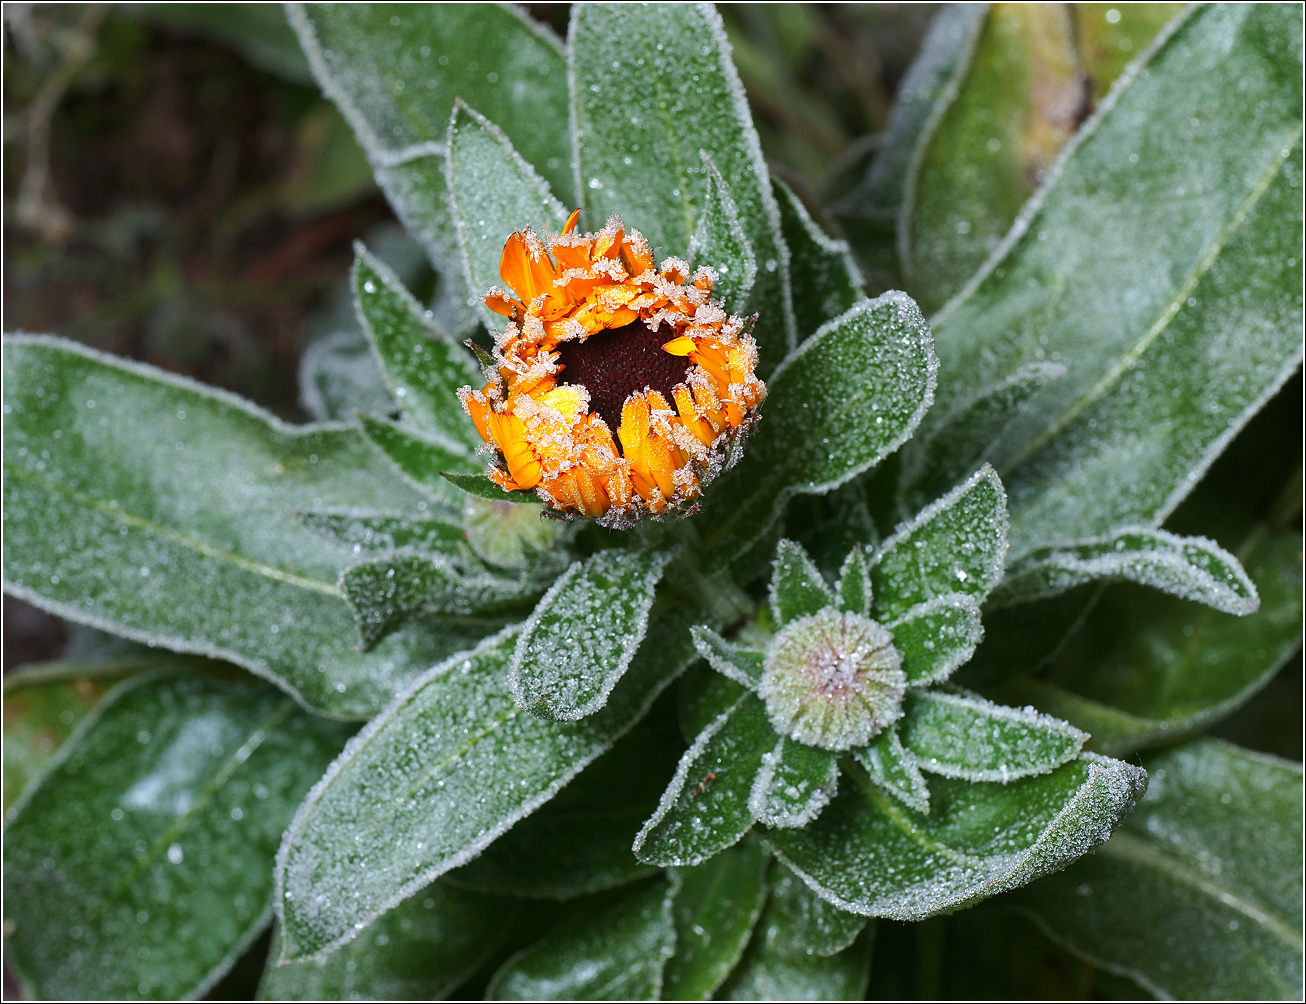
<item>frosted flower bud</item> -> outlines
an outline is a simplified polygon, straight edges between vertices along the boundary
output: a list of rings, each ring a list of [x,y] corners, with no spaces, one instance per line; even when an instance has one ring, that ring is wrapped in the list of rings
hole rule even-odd
[[[547,551],[555,545],[561,531],[558,523],[541,519],[541,506],[488,500],[469,495],[464,505],[463,518],[464,533],[474,553],[487,564],[511,571],[525,570],[533,555]]]
[[[888,631],[865,616],[829,608],[789,623],[770,641],[758,693],[763,699],[772,724],[777,731],[807,745],[837,751],[863,745],[901,717],[906,678],[901,668],[901,658]]]

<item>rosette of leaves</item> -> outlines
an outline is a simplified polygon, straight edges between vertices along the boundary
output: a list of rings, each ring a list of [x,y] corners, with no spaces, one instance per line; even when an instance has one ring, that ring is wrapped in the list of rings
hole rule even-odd
[[[5,588],[36,605],[134,644],[31,676],[14,693],[35,717],[61,709],[5,831],[5,923],[14,968],[37,996],[170,998],[202,994],[275,922],[262,994],[283,999],[362,996],[861,998],[874,937],[866,917],[932,918],[1070,867],[1007,898],[1079,955],[1167,994],[1300,995],[1300,809],[1300,768],[1199,740],[1166,755],[1152,749],[1204,730],[1264,687],[1300,644],[1300,535],[1283,518],[1185,499],[1218,455],[1300,364],[1300,21],[1284,6],[1186,8],[1156,38],[1124,19],[1139,61],[1083,60],[1101,104],[1079,129],[1043,130],[1048,24],[1003,7],[944,10],[908,79],[869,174],[836,209],[859,251],[888,219],[902,290],[870,297],[858,261],[767,168],[718,15],[707,5],[574,5],[565,45],[507,5],[290,5],[290,17],[317,79],[354,128],[383,190],[440,275],[429,307],[363,248],[350,281],[373,364],[344,420],[293,426],[225,393],[48,337],[5,340]],[[731,311],[753,314],[768,397],[744,454],[686,522],[619,533],[539,522],[538,508],[493,489],[455,389],[481,383],[473,351],[505,236],[519,228],[557,229],[576,205],[592,228],[616,212],[665,253],[716,269]],[[878,623],[900,657],[902,716],[839,755],[777,734],[752,684],[769,635],[831,609]],[[1142,785],[1131,755],[1160,768],[1141,823],[1123,822]],[[1037,189],[1038,166],[979,153],[1031,149],[1057,158]],[[971,206],[982,242],[958,244],[957,206]],[[103,696],[77,680],[128,678]],[[1273,861],[1274,889],[1248,862]],[[886,949],[876,971],[903,969]],[[670,723],[679,701],[689,739]]]

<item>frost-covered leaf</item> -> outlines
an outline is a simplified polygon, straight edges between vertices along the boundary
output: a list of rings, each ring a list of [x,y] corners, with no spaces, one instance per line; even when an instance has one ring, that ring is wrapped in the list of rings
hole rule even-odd
[[[1256,591],[1237,558],[1209,540],[1199,537],[1182,537],[1163,531],[1139,527],[1123,528],[1105,537],[1034,550],[1015,562],[991,599],[997,607],[1046,598],[1092,580],[1111,579],[1135,582],[1239,616],[1251,615],[1260,604]]]
[[[719,854],[697,867],[677,869],[680,886],[673,906],[676,929],[676,950],[665,966],[662,998],[668,1000],[709,1000],[740,959],[765,904],[768,890],[767,873],[770,860],[756,841],[748,840]]]
[[[297,377],[301,407],[315,421],[348,420],[356,410],[372,413],[383,413],[392,407],[392,398],[369,343],[361,331],[345,328],[324,335],[308,344],[300,358]]]
[[[495,628],[503,624],[493,618],[515,612],[524,614],[531,600],[545,590],[546,582],[533,577],[510,577],[493,574],[486,570],[465,570],[460,563],[443,556],[409,552],[400,552],[354,564],[341,575],[340,587],[353,612],[363,650],[371,649],[384,637],[415,618],[483,618]]]
[[[462,523],[452,515],[413,516],[346,510],[337,512],[323,511],[300,512],[296,514],[302,524],[354,555],[408,549],[429,553],[455,553],[465,540]]]
[[[870,942],[852,943],[866,925],[865,918],[846,914],[821,901],[785,868],[773,866],[771,894],[742,961],[717,996],[727,1000],[861,1000],[864,995],[870,961]]]
[[[1024,403],[1014,422],[988,452],[1010,495],[1013,558],[1065,540],[1107,534],[1121,526],[1156,525],[1179,503],[1231,437],[1297,367],[1301,358],[1301,22],[1289,7],[1277,5],[1212,5],[1191,9],[1145,60],[1126,73],[1073,143],[986,267],[933,322],[941,360],[951,379],[940,390],[936,419],[946,421],[957,405],[1034,361],[1057,361],[1067,372]]]
[[[749,808],[756,820],[768,827],[799,828],[816,818],[836,792],[839,774],[836,754],[782,736],[773,750],[764,756],[749,797]]]
[[[1147,746],[1171,743],[1228,715],[1263,687],[1301,645],[1302,605],[1302,537],[1293,531],[1255,540],[1239,553],[1261,598],[1260,610],[1248,617],[1236,617],[1134,587],[1117,587],[1107,592],[1066,651],[1048,670],[1048,680],[1018,679],[990,694],[1005,702],[1030,703],[1091,733],[1089,748],[1120,758]]]
[[[761,410],[764,418],[748,444],[743,460],[708,489],[699,521],[703,527],[704,561],[709,570],[721,569],[769,530],[790,496],[797,493],[825,493],[878,463],[909,437],[931,402],[937,369],[928,327],[912,300],[893,292],[860,304],[824,326],[790,355],[768,381],[769,395]],[[866,359],[876,359],[875,367],[865,366]]]
[[[1088,736],[1066,723],[1031,709],[1019,709],[997,705],[971,694],[926,690],[909,695],[898,730],[904,747],[922,769],[936,774],[975,781],[999,781],[1005,783],[1028,775],[1048,773],[1077,756]]]
[[[735,203],[707,151],[701,151],[708,182],[701,216],[689,244],[688,257],[693,268],[709,267],[717,274],[712,288],[713,298],[721,301],[728,313],[739,314],[744,311],[757,276],[757,262],[747,235],[740,221]]]
[[[1184,9],[1187,4],[1171,2],[1142,2],[1113,8],[1108,5],[1076,4],[1072,9],[1075,25],[1075,32],[1085,75],[1091,83],[1096,100],[1101,100],[1129,62],[1144,53],[1148,45],[1163,27]]]
[[[907,815],[891,797],[853,771],[846,772],[839,794],[814,823],[800,831],[768,830],[763,840],[827,902],[854,913],[904,920],[918,920],[966,905],[1056,871],[1104,842],[1134,804],[1146,785],[1146,774],[1132,765],[1087,754],[1048,773],[1004,784],[938,778],[930,784],[930,815]]]
[[[800,341],[828,321],[844,313],[865,295],[865,281],[845,241],[828,237],[811,218],[802,202],[782,180],[773,176],[773,190],[779,209],[782,235],[790,251],[790,278],[798,336]]]
[[[1139,807],[1105,846],[1069,869],[1022,890],[1016,902],[1035,916],[1043,930],[1093,963],[1132,978],[1157,997],[1181,999],[1299,999],[1303,993],[1302,908],[1302,767],[1211,740],[1198,740],[1146,761],[1151,781]]]
[[[575,721],[600,710],[631,662],[644,637],[655,591],[671,552],[637,552],[614,547],[572,565],[548,590],[522,628],[510,666],[508,683],[517,705],[535,715],[556,720]]]
[[[896,728],[885,729],[871,744],[852,751],[851,755],[866,771],[870,779],[911,808],[919,812],[929,814],[929,789],[914,758],[909,755],[903,747]]]
[[[498,127],[475,110],[461,103],[456,104],[448,129],[447,179],[450,207],[457,231],[469,285],[478,297],[493,287],[501,288],[500,263],[505,244],[512,232],[530,227],[539,235],[560,232],[567,218],[567,210],[551,193],[548,185],[517,152],[510,141]],[[492,329],[503,325],[498,316],[482,308],[483,319]]]
[[[871,583],[863,549],[859,545],[850,552],[842,567],[836,589],[838,606],[840,610],[869,617],[871,609],[872,593]]]
[[[866,490],[860,478],[820,496],[802,495],[794,497],[787,505],[783,521],[783,535],[801,543],[827,578],[836,579],[841,573],[843,563],[852,549],[858,547],[872,551],[879,544],[880,534],[870,510]],[[774,544],[765,551],[768,560],[774,549]],[[768,539],[765,534],[758,543]]]
[[[423,501],[353,429],[335,425],[292,427],[230,395],[64,342],[17,336],[4,342],[5,589],[72,620],[174,650],[226,659],[268,678],[315,708],[337,715],[372,714],[427,666],[472,640],[466,636],[448,640],[419,629],[401,632],[369,656],[357,653],[353,618],[335,582],[348,559],[339,549],[298,522],[296,511],[347,506],[419,512]]]
[[[278,839],[295,806],[349,734],[349,727],[308,715],[283,694],[265,684],[172,675],[146,675],[119,686],[63,747],[47,775],[23,800],[4,834],[4,901],[7,951],[29,989],[43,999],[179,999],[204,993],[265,925],[273,894],[273,859]]]
[[[956,405],[953,415],[937,424],[936,434],[916,436],[904,446],[900,491],[902,503],[909,506],[923,505],[948,489],[956,472],[972,469],[984,461],[990,448],[1014,420],[1025,403],[1051,381],[1064,374],[1066,368],[1054,363],[1034,362],[1023,366],[996,384],[983,388],[971,398]]]
[[[453,485],[471,495],[493,501],[520,504],[539,504],[539,498],[535,491],[505,491],[483,474],[460,474],[456,472],[441,471],[440,476]]]
[[[886,620],[905,616],[912,607],[952,593],[963,593],[981,601],[1001,578],[1007,545],[1007,513],[1004,487],[991,467],[985,465],[946,495],[933,502],[884,541],[869,565],[874,591],[873,610],[877,619]]]
[[[433,331],[430,311],[425,311],[384,263],[358,244],[352,282],[360,322],[370,340],[395,401],[414,424],[435,439],[471,454],[483,444],[455,394],[460,386],[479,384],[479,373],[465,349]]]
[[[764,652],[740,648],[723,639],[715,632],[707,628],[697,626],[692,630],[696,650],[717,672],[745,687],[755,690],[762,679]]]
[[[734,706],[751,688],[716,672],[700,662],[690,667],[679,682],[676,692],[677,718],[682,737],[686,743],[692,743],[698,735],[719,717]]]
[[[778,545],[770,588],[770,606],[777,623],[782,626],[793,620],[815,613],[835,603],[835,598],[821,574],[801,546],[785,538]]]
[[[949,593],[910,608],[901,617],[886,624],[902,659],[902,667],[910,686],[922,686],[943,681],[970,658],[983,635],[980,608],[974,597],[961,593]]]
[[[443,506],[461,506],[461,494],[452,488],[446,473],[476,474],[484,480],[483,462],[473,455],[422,435],[415,429],[385,418],[359,414],[357,418],[361,432],[410,484],[433,497]]]
[[[259,987],[260,1000],[300,1001],[349,1000],[443,1000],[482,965],[506,937],[519,906],[512,900],[465,891],[438,881],[422,889],[371,924],[354,941],[319,960],[305,960],[277,966],[275,956],[270,958]]]
[[[565,900],[598,892],[650,876],[658,869],[637,860],[631,852],[630,841],[659,800],[666,774],[674,769],[676,747],[666,741],[666,736],[646,721],[639,724],[538,811],[525,818],[468,864],[448,874],[447,880],[464,888],[516,897]]]
[[[1075,45],[1073,17],[1069,5],[995,5],[988,10],[966,67],[933,117],[915,157],[898,222],[898,251],[906,288],[929,313],[943,305],[983,263],[1002,238],[1085,112],[1083,80]]]
[[[646,822],[634,841],[633,850],[641,860],[663,865],[696,865],[738,842],[755,822],[748,804],[755,777],[765,755],[774,748],[777,737],[770,724],[762,700],[747,692],[703,730],[684,754],[654,814]]]
[[[641,718],[656,696],[695,656],[688,629],[703,613],[681,606],[653,619],[650,644],[644,645],[603,711],[580,722],[548,722],[522,712],[511,699],[506,679],[518,630],[512,628],[429,671],[372,722],[349,745],[301,807],[286,833],[278,859],[278,910],[282,920],[283,958],[318,956],[351,939],[363,926],[442,874],[469,861],[521,818],[538,808]]]
[[[489,1000],[658,1000],[662,988],[664,967],[674,951],[676,942],[674,914],[675,882],[661,876],[631,891],[605,909],[579,911],[565,918],[542,939],[511,958],[493,977],[486,995]]]
[[[757,278],[750,303],[762,315],[755,329],[764,377],[795,343],[789,290],[788,253],[780,234],[780,221],[767,170],[742,87],[734,67],[719,15],[709,4],[582,4],[573,8],[569,40],[572,110],[578,182],[590,223],[597,226],[616,212],[664,255],[686,256],[706,202],[709,180],[699,150],[707,151],[724,181],[757,261]]]
[[[571,151],[568,142],[568,108],[565,58],[556,39],[509,4],[439,4],[390,8],[385,5],[291,4],[287,10],[320,85],[349,120],[399,218],[425,248],[446,282],[457,279],[457,301],[469,295],[461,281],[461,256],[446,200],[445,137],[456,98],[461,98],[500,126],[529,163],[548,180],[554,191],[572,197]],[[453,304],[463,315],[469,313],[466,303]]]

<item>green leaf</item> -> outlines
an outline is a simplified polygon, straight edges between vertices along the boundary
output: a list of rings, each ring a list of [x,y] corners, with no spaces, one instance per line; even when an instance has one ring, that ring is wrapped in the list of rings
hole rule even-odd
[[[1122,762],[1085,755],[1048,773],[1005,784],[939,779],[930,785],[930,816],[908,815],[891,798],[853,769],[845,769],[846,784],[817,820],[801,831],[771,830],[763,840],[823,898],[841,909],[869,916],[912,921],[950,911],[1056,871],[1103,842],[1133,806],[1147,782],[1144,771]]]
[[[896,728],[885,729],[871,744],[851,751],[852,758],[864,769],[871,780],[915,811],[925,814],[929,813],[929,789],[914,758],[903,747]]]
[[[486,992],[487,1000],[658,1000],[663,982],[663,970],[675,947],[676,935],[673,914],[675,882],[660,877],[627,894],[603,910],[578,912],[562,920],[544,938],[515,955],[497,971]]]
[[[747,691],[703,730],[682,757],[675,773],[658,806],[635,838],[633,851],[640,860],[665,866],[692,866],[739,842],[755,822],[748,805],[754,780],[765,755],[772,750],[778,738],[771,727],[762,701]]]
[[[333,425],[290,427],[239,399],[142,366],[50,339],[15,336],[5,341],[4,508],[6,590],[62,616],[168,649],[226,659],[267,678],[311,706],[333,715],[372,714],[428,665],[466,643],[466,635],[449,641],[418,628],[395,636],[370,656],[357,653],[351,613],[335,582],[348,559],[339,549],[298,523],[296,511],[345,506],[419,512],[424,500],[403,482],[354,429]]]
[[[466,493],[492,501],[522,504],[539,504],[539,498],[535,491],[506,491],[493,482],[484,474],[462,474],[454,472],[440,471],[440,476]]]
[[[300,961],[279,966],[270,958],[259,987],[260,1000],[444,1000],[486,962],[507,935],[519,904],[507,899],[460,890],[436,881],[383,915],[349,944],[321,959]]]
[[[573,8],[569,40],[573,138],[577,159],[577,177],[588,219],[595,224],[615,213],[641,232],[662,255],[686,256],[708,196],[708,172],[699,151],[709,152],[737,209],[741,227],[749,238],[759,271],[751,302],[762,317],[754,330],[765,376],[794,344],[794,324],[789,292],[788,252],[780,235],[780,220],[757,135],[717,12],[708,4],[607,5],[584,3]]]
[[[915,606],[952,593],[961,593],[981,601],[1002,577],[1007,541],[1007,499],[1002,484],[993,469],[986,464],[953,490],[930,505],[886,539],[869,564],[874,591],[873,611],[877,619],[886,620],[904,616]]]
[[[457,492],[451,490],[445,471],[484,477],[481,461],[474,456],[426,437],[414,429],[388,419],[358,413],[357,418],[362,434],[393,466],[396,471],[413,486],[428,494],[445,506],[461,506],[462,499]]]
[[[117,687],[64,745],[44,779],[26,795],[5,832],[4,900],[8,950],[19,974],[38,997],[59,999],[184,998],[204,993],[265,925],[272,898],[274,848],[295,806],[347,737],[348,727],[309,716],[271,686],[186,676],[147,675]]]
[[[898,727],[903,745],[922,769],[936,774],[973,781],[998,781],[1005,783],[1025,776],[1048,773],[1077,756],[1088,736],[1062,721],[1033,711],[1000,706],[973,695],[930,690],[908,696],[904,716]]]
[[[1143,53],[1156,34],[1187,5],[1181,3],[1143,2],[1113,8],[1104,4],[1077,4],[1071,9],[1075,20],[1075,34],[1085,73],[1092,84],[1095,100],[1101,100],[1132,59]],[[1117,12],[1113,18],[1108,12],[1113,9]]]
[[[676,931],[676,950],[664,969],[662,997],[667,1000],[709,1000],[741,958],[768,896],[767,872],[770,859],[756,842],[749,840],[721,853],[702,865],[676,870],[681,885],[673,906]]]
[[[688,248],[689,263],[695,268],[707,266],[717,274],[712,287],[713,297],[723,303],[728,313],[743,314],[757,276],[757,261],[747,235],[740,222],[737,208],[719,172],[706,151],[700,151],[708,181],[702,213]]]
[[[509,669],[508,684],[519,707],[541,717],[563,721],[579,720],[601,709],[630,664],[645,635],[655,590],[672,552],[642,553],[620,548],[602,551],[572,566],[557,579],[522,627]]]
[[[754,691],[760,682],[763,669],[764,653],[740,648],[724,640],[717,633],[697,625],[693,630],[694,645],[699,654],[719,673],[731,680]]]
[[[365,335],[352,327],[333,331],[309,343],[300,357],[297,378],[301,407],[315,421],[348,421],[357,410],[369,413],[384,413],[393,407],[391,395]]]
[[[782,627],[790,621],[812,614],[835,604],[835,598],[819,571],[799,544],[783,538],[778,545],[770,588],[770,605],[777,624]]]
[[[674,769],[674,746],[645,721],[640,723],[540,809],[513,827],[470,863],[448,874],[447,881],[472,890],[520,897],[566,900],[608,889],[652,875],[657,869],[638,861],[631,852],[631,839],[660,799],[664,772]]]
[[[1240,552],[1262,601],[1257,613],[1240,618],[1132,587],[1116,587],[1107,592],[1067,650],[1048,670],[1049,680],[1013,680],[990,695],[1009,703],[1030,703],[1091,733],[1090,749],[1120,758],[1147,746],[1171,743],[1228,715],[1262,689],[1300,646],[1302,614],[1302,537],[1295,531],[1256,539]]]
[[[1199,537],[1182,537],[1163,531],[1138,527],[1121,529],[1105,537],[1034,550],[1014,564],[990,600],[996,607],[1046,598],[1092,580],[1111,579],[1135,582],[1242,617],[1255,612],[1260,598],[1237,558],[1209,540]]]
[[[513,824],[539,807],[641,718],[656,696],[695,657],[688,629],[703,613],[684,606],[654,617],[652,643],[643,647],[603,712],[579,722],[548,722],[522,712],[510,697],[506,678],[518,630],[510,628],[472,650],[431,669],[358,735],[303,804],[286,833],[278,859],[278,910],[282,920],[283,959],[321,955],[350,940],[362,927],[440,875],[471,860]]]
[[[915,687],[942,682],[971,657],[983,635],[980,609],[974,597],[961,593],[949,593],[910,608],[903,616],[886,624],[902,659],[902,667],[909,685]]]
[[[449,515],[423,517],[384,513],[372,513],[346,510],[338,512],[314,511],[295,513],[301,523],[352,554],[383,552],[406,549],[429,553],[448,554],[456,553],[465,540],[462,522]]]
[[[448,128],[448,184],[450,208],[454,218],[469,284],[478,298],[491,288],[501,288],[500,263],[506,240],[513,232],[530,227],[539,235],[560,232],[567,218],[567,210],[551,193],[548,185],[517,152],[505,134],[492,122],[460,101],[456,104]],[[481,316],[492,330],[504,322],[485,307]]]
[[[841,569],[836,591],[838,598],[837,602],[840,610],[869,617],[871,611],[872,587],[864,553],[860,545],[851,550]]]
[[[749,796],[749,810],[757,821],[768,827],[798,828],[806,825],[816,818],[836,792],[839,774],[836,755],[830,752],[805,745],[787,737],[781,737],[773,750],[764,755]]]
[[[688,743],[692,743],[697,736],[720,716],[730,709],[751,689],[736,681],[711,670],[701,662],[697,662],[684,675],[677,688],[677,717],[682,737]]]
[[[1301,24],[1288,8],[1274,5],[1214,5],[1193,9],[1120,82],[1063,156],[1058,167],[985,267],[933,322],[941,361],[953,379],[941,390],[934,419],[946,423],[958,404],[1036,360],[1064,364],[1067,372],[1024,403],[1014,421],[988,452],[1011,496],[1012,558],[1066,540],[1107,534],[1122,526],[1155,525],[1173,510],[1232,436],[1297,367],[1301,357]]]
[[[456,397],[460,386],[480,384],[480,375],[466,350],[431,330],[431,312],[423,309],[388,267],[359,244],[356,248],[352,284],[360,322],[367,334],[395,401],[416,426],[452,450],[473,453],[484,444]]]
[[[781,513],[784,503],[795,493],[821,494],[839,486],[876,464],[908,438],[932,401],[936,369],[929,329],[913,302],[901,294],[892,292],[860,304],[824,326],[790,355],[768,381],[769,393],[761,411],[764,417],[738,466],[720,478],[705,496],[702,525],[705,570],[718,571],[764,535]],[[866,359],[876,359],[875,367],[866,367]]]
[[[1094,964],[1130,977],[1156,996],[1183,999],[1295,999],[1302,996],[1302,767],[1212,740],[1198,740],[1148,760],[1152,781],[1136,812],[1107,844],[1069,869],[1023,890],[1015,902],[1032,914],[1047,933]]]
[[[880,534],[870,511],[866,490],[860,479],[855,479],[821,496],[799,495],[789,501],[782,521],[783,535],[801,543],[827,578],[836,579],[841,573],[842,565],[853,548],[873,549],[879,544]],[[765,550],[768,562],[774,547]],[[768,538],[764,534],[756,548]]]
[[[444,556],[401,552],[353,565],[341,575],[340,586],[354,614],[362,649],[373,649],[380,640],[412,620],[423,617],[444,618],[482,618],[495,628],[503,624],[495,617],[528,609],[530,601],[544,590],[546,582],[530,577],[511,578],[482,571],[465,572],[458,564]]]
[[[928,313],[940,308],[984,262],[1002,238],[1067,139],[1075,132],[1084,97],[1070,7],[1051,5],[992,6],[985,16],[970,60],[935,113],[915,157],[898,220],[898,249],[906,287]]]
[[[866,923],[863,917],[851,917],[824,904],[787,870],[777,866],[772,869],[772,892],[742,961],[717,997],[729,1000],[861,1000],[864,996],[870,961],[870,941],[848,948]]]
[[[829,237],[811,218],[802,202],[780,178],[772,177],[772,186],[779,209],[782,236],[790,251],[790,279],[799,341],[825,323],[852,308],[865,294],[865,281],[852,256],[847,242]]]

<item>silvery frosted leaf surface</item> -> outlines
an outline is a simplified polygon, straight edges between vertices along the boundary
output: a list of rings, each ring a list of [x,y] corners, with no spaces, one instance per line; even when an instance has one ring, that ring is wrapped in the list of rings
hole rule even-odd
[[[764,652],[742,649],[724,640],[717,633],[702,627],[694,627],[693,634],[695,647],[699,654],[718,672],[741,685],[755,690],[761,679],[763,668]]]
[[[781,237],[779,215],[751,116],[717,12],[708,4],[580,4],[573,9],[569,40],[573,140],[577,163],[577,181],[590,226],[600,226],[613,212],[644,235],[662,256],[686,256],[705,203],[709,178],[698,152],[705,149],[719,171],[751,243],[758,269],[751,306],[762,315],[754,331],[761,357],[760,374],[765,378],[795,342],[789,289],[788,254]]]
[[[1066,373],[1028,401],[988,454],[1010,492],[1013,558],[1066,539],[1107,533],[1122,525],[1156,524],[1178,504],[1231,437],[1296,368],[1301,360],[1301,103],[1302,25],[1289,8],[1272,5],[1214,5],[1193,9],[1175,23],[1145,62],[1128,71],[1064,155],[984,270],[933,321],[941,362],[953,377],[940,392],[937,416],[943,422],[957,404],[1035,360],[1065,365]]]
[[[763,418],[738,466],[718,479],[705,495],[703,513],[697,518],[702,529],[705,565],[710,571],[723,567],[765,534],[794,493],[824,493],[843,484],[880,461],[908,438],[932,400],[936,366],[928,326],[913,302],[899,293],[888,293],[874,300],[864,301],[826,325],[791,354],[768,381],[769,394],[761,409]],[[877,359],[877,366],[865,367],[866,358]]]
[[[461,449],[423,435],[415,429],[389,419],[359,414],[357,420],[363,435],[392,466],[394,470],[414,487],[431,496],[435,504],[443,508],[462,505],[462,494],[451,485],[445,473],[475,474],[485,481],[483,460]]]
[[[318,338],[305,347],[300,359],[297,378],[302,408],[314,421],[348,420],[355,410],[381,414],[393,406],[391,396],[365,336],[358,330],[341,329]]]
[[[50,339],[16,337],[5,340],[5,588],[66,618],[171,649],[227,659],[268,678],[308,704],[331,714],[352,716],[372,714],[428,665],[451,652],[443,639],[415,629],[395,636],[370,655],[357,653],[349,609],[335,583],[348,558],[339,549],[299,523],[294,512],[343,505],[421,512],[423,501],[353,429],[336,425],[290,427],[239,399],[160,372]]]
[[[1206,538],[1186,537],[1144,527],[1122,528],[1105,537],[1034,550],[1014,564],[990,600],[998,606],[1046,598],[1091,580],[1114,579],[1135,582],[1242,617],[1255,612],[1260,602],[1255,589],[1237,558]]]
[[[506,502],[516,504],[539,504],[538,495],[533,491],[505,491],[483,474],[460,474],[456,472],[442,471],[439,476],[465,493],[496,502]]]
[[[782,540],[777,549],[770,589],[770,603],[773,615],[780,626],[798,618],[816,613],[835,602],[834,596],[818,570],[801,546],[790,540]]]
[[[558,578],[527,619],[518,638],[509,671],[508,683],[518,706],[540,717],[561,720],[578,720],[600,709],[629,665],[645,635],[656,588],[671,552],[638,552],[617,548],[600,552],[572,566]]]
[[[703,166],[707,176],[707,185],[702,212],[689,244],[688,254],[691,267],[710,267],[717,277],[712,286],[713,298],[721,301],[728,313],[743,314],[757,276],[757,260],[730,193],[707,152],[702,151]]]
[[[259,986],[260,1000],[439,1000],[447,998],[485,962],[508,933],[519,906],[510,899],[464,891],[437,880],[370,924],[355,941],[320,960],[305,960],[278,967],[275,957],[270,958]]]
[[[909,695],[898,731],[905,749],[923,770],[949,777],[978,781],[1007,781],[1034,774],[1046,774],[1077,756],[1088,736],[1068,724],[1028,708],[1024,710],[997,705],[971,694],[929,690]]]
[[[462,524],[452,514],[426,517],[344,510],[340,511],[312,511],[297,513],[300,523],[336,544],[348,554],[357,555],[408,549],[431,553],[456,553],[464,539]]]
[[[6,948],[23,979],[39,997],[59,999],[182,998],[201,994],[223,973],[263,927],[272,904],[274,848],[296,804],[349,735],[350,727],[310,716],[270,685],[171,675],[145,675],[118,687],[65,745],[45,778],[28,794],[4,834],[4,893]]]
[[[1108,844],[1067,870],[1022,890],[1015,902],[1035,916],[1043,930],[1093,963],[1130,977],[1159,998],[1298,999],[1302,994],[1302,766],[1204,738],[1147,759],[1150,785],[1138,807]]]
[[[360,322],[369,337],[395,401],[414,424],[436,439],[471,454],[483,444],[455,395],[460,386],[479,383],[480,375],[467,350],[432,330],[431,312],[424,310],[385,264],[359,245],[357,249],[352,281]]]
[[[877,618],[888,619],[905,616],[912,607],[951,593],[963,593],[981,601],[1001,578],[1007,544],[1007,514],[1004,488],[993,469],[986,465],[946,495],[932,503],[885,540],[869,564],[874,591],[873,613]]]
[[[782,180],[773,176],[772,186],[780,214],[782,236],[790,251],[790,278],[795,318],[799,341],[814,332],[825,322],[846,312],[865,295],[865,281],[845,241],[829,237],[811,218],[802,202]]]
[[[829,903],[851,912],[902,920],[920,920],[1014,888],[1061,868],[1104,842],[1142,794],[1147,776],[1137,767],[1118,761],[1083,755],[1051,772],[1004,784],[938,778],[930,783],[930,815],[908,815],[890,796],[854,772],[845,772],[839,793],[814,823],[800,831],[767,830],[763,841]]]
[[[943,681],[970,658],[983,635],[980,608],[974,597],[961,593],[948,593],[910,608],[901,617],[886,624],[902,659],[902,666],[909,686],[921,686]]]
[[[500,260],[508,237],[515,231],[530,227],[540,236],[561,231],[569,211],[552,194],[547,183],[516,150],[500,128],[473,108],[458,102],[448,126],[448,173],[449,202],[463,255],[464,269],[473,292],[480,297],[493,287],[504,288],[500,273]],[[503,327],[504,321],[483,307],[482,320],[493,330]],[[481,380],[468,381],[477,387]]]
[[[783,736],[772,751],[764,755],[749,798],[749,808],[756,820],[768,827],[798,828],[806,825],[818,816],[837,789],[839,773],[835,753],[805,745]]]
[[[864,552],[861,547],[855,547],[849,554],[842,567],[836,588],[838,608],[841,610],[869,617],[871,610],[872,590]]]
[[[665,966],[676,946],[674,913],[675,882],[661,876],[637,887],[603,910],[578,912],[563,920],[539,941],[512,957],[495,975],[486,993],[489,1000],[659,1000]]]
[[[748,840],[722,852],[700,866],[676,869],[680,887],[673,906],[676,931],[676,950],[664,969],[662,997],[667,1000],[709,1000],[741,958],[767,898],[769,857],[756,841]]]
[[[827,579],[837,579],[850,551],[857,546],[872,552],[880,540],[879,530],[870,511],[866,489],[861,479],[855,479],[820,496],[800,495],[791,499],[786,507],[783,521],[783,535],[801,542]],[[773,543],[765,553],[768,558],[775,547]],[[764,534],[755,549],[768,538]]]
[[[282,955],[290,959],[319,955],[349,940],[374,919],[438,876],[467,862],[519,820],[540,806],[641,718],[656,696],[695,656],[688,630],[704,613],[683,606],[653,619],[652,643],[643,647],[603,711],[580,722],[546,722],[522,711],[509,695],[506,677],[517,635],[513,628],[432,669],[357,735],[304,803],[286,833],[278,859],[278,912],[282,922]]]
[[[772,950],[791,956],[814,955],[823,958],[834,956],[850,947],[868,923],[867,917],[839,910],[818,896],[787,868],[773,861],[770,874],[771,894],[769,908],[772,920],[782,913],[785,921],[781,930],[766,933]]]
[[[696,865],[738,842],[753,825],[754,819],[748,805],[754,779],[765,755],[773,749],[777,740],[761,700],[747,692],[702,731],[682,757],[658,807],[635,839],[633,850],[641,860],[664,865]]]
[[[915,760],[903,747],[896,728],[885,730],[870,743],[851,752],[854,759],[864,769],[871,780],[915,811],[929,814],[929,789]]]

